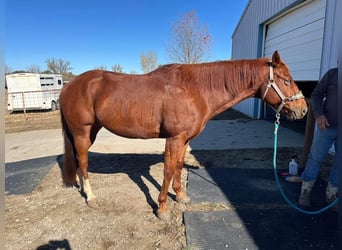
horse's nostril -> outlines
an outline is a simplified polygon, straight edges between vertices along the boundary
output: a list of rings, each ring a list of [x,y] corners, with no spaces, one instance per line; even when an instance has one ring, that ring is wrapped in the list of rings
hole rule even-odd
[[[307,112],[307,109],[303,109],[302,112],[304,116]]]

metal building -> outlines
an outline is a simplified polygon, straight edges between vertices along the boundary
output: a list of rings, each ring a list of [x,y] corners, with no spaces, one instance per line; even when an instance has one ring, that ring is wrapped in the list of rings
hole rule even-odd
[[[249,0],[247,5],[232,35],[232,59],[250,59],[262,57],[270,57],[276,49],[288,65],[296,82],[302,90],[305,96],[309,97],[313,89],[323,74],[329,69],[337,66],[337,31],[337,21],[336,4],[338,0]],[[234,109],[255,118],[265,117],[269,111],[260,99],[250,98],[236,105]]]

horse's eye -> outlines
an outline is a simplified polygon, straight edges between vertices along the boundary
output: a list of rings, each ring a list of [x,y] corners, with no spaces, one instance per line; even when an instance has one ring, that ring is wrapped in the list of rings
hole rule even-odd
[[[284,81],[286,85],[290,85],[292,82],[291,78],[290,80],[284,80]]]

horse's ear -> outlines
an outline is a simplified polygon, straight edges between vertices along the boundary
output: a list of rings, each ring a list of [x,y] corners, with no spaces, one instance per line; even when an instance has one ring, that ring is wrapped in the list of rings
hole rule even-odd
[[[272,56],[272,63],[273,67],[275,67],[279,65],[281,61],[280,55],[279,55],[278,51],[275,51]]]

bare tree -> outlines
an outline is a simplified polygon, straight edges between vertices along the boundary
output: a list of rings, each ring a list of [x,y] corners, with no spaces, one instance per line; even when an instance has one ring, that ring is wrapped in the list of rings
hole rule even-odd
[[[197,63],[208,59],[212,45],[212,40],[211,36],[208,32],[206,26],[201,26],[198,18],[195,11],[191,11],[183,16],[179,21],[174,24],[169,42],[167,49],[168,54],[171,60],[175,62],[184,63],[188,64]]]
[[[38,65],[29,65],[31,66],[27,67],[27,71],[33,73],[40,73],[41,71],[40,66]]]
[[[141,53],[140,58],[141,64],[141,68],[144,73],[148,73],[157,68],[157,56],[155,52],[150,51],[150,52],[145,53]]]
[[[103,65],[98,66],[94,67],[94,69],[99,70],[107,70],[107,66]]]
[[[65,61],[62,59],[61,58],[59,59],[51,58],[53,59],[47,59],[46,61],[48,70],[52,72],[52,73],[59,74],[67,74],[71,73],[69,71],[73,69],[70,67],[70,63],[69,61]]]
[[[120,64],[116,64],[111,67],[111,68],[113,72],[115,72],[122,73],[123,71],[123,69],[121,65]]]

